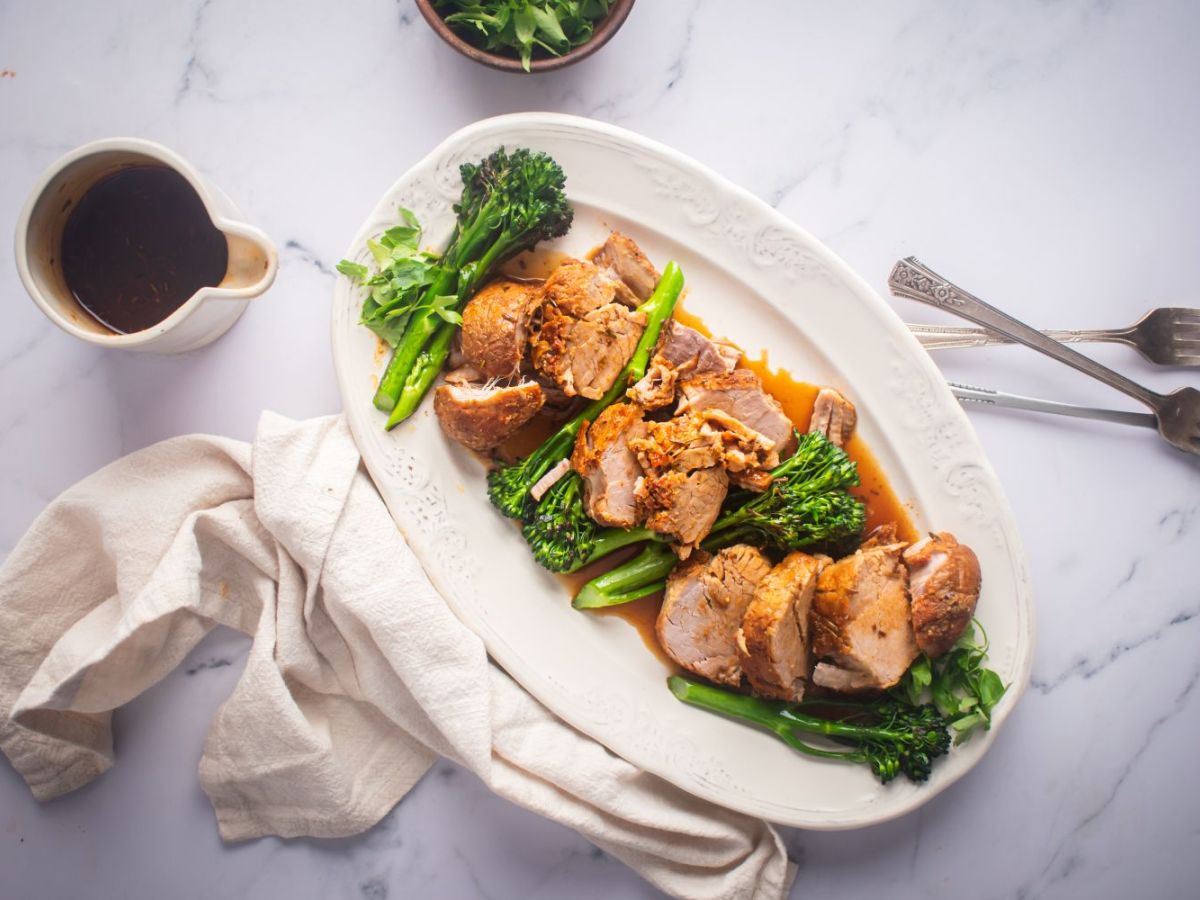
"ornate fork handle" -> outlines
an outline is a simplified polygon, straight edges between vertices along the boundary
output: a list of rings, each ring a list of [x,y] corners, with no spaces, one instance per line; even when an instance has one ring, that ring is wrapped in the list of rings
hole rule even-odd
[[[928,349],[944,349],[978,347],[1014,343],[1007,338],[999,336],[983,328],[910,324],[909,328],[918,338],[922,345]],[[1113,342],[1137,346],[1128,329],[1107,329],[1103,330],[1043,330],[1042,333],[1062,343],[1089,342]]]
[[[889,278],[889,286],[895,295],[917,300],[946,310],[1013,341],[1026,345],[1091,376],[1137,399],[1157,412],[1159,405],[1165,398],[1038,331],[988,304],[929,269],[913,256],[897,262]]]

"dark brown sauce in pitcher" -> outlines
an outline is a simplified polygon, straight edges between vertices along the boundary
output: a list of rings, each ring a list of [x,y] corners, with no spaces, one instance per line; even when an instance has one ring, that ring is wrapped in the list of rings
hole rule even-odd
[[[61,247],[62,266],[67,285],[81,306],[104,326],[118,333],[140,332],[166,319],[202,287],[219,285],[229,265],[226,238],[214,225],[202,201],[187,179],[172,169],[158,166],[136,166],[120,170],[98,181],[81,197],[65,224]]]

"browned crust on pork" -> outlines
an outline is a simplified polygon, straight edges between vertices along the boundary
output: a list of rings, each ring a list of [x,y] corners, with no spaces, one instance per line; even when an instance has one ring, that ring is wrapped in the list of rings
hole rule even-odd
[[[468,302],[462,313],[461,351],[466,360],[482,374],[484,380],[510,378],[518,372],[527,346],[531,318],[541,299],[539,284],[499,277],[486,285]]]
[[[480,451],[492,449],[504,441],[530,420],[541,408],[544,399],[540,386],[533,382],[524,382],[513,386],[486,388],[466,385],[444,384],[435,389],[434,409],[443,431],[452,439],[472,449]]]
[[[908,569],[912,594],[912,620],[918,646],[931,657],[938,657],[949,651],[959,639],[974,615],[981,588],[981,571],[977,557],[970,547],[959,543],[952,534],[941,531],[907,549],[903,558]]]
[[[811,667],[811,653],[809,647],[809,615],[819,573],[831,561],[826,557],[794,552],[786,557],[760,581],[745,614],[738,640],[741,666],[754,692],[763,697],[793,701],[801,700]]]
[[[593,423],[585,424],[577,436],[571,459],[571,467],[583,477],[585,506],[592,517],[602,525],[628,528],[637,525],[641,516],[635,493],[641,470],[633,451],[628,447],[628,441],[639,436],[644,428],[642,409],[633,403],[617,403],[605,409]]]

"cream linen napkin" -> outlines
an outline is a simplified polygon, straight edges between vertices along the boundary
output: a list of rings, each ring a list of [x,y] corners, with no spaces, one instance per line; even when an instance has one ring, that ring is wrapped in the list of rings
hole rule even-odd
[[[427,579],[362,467],[347,427],[340,417],[296,423],[268,413],[261,419],[254,445],[201,435],[171,439],[121,459],[67,491],[40,516],[0,570],[0,747],[40,801],[81,787],[114,764],[110,713],[165,676],[214,625],[225,625],[254,636],[245,671],[209,730],[198,772],[226,841],[265,835],[335,837],[364,831],[386,815],[441,754],[472,770],[497,794],[578,831],[669,894],[694,898],[781,898],[794,876],[777,834],[765,823],[701,801],[634,767],[554,717],[488,659],[481,641],[453,615]]]

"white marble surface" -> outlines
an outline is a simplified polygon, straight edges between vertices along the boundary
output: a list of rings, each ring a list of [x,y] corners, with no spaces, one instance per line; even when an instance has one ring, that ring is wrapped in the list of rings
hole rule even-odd
[[[577,113],[628,126],[699,158],[801,222],[881,288],[892,261],[911,252],[1026,320],[1048,326],[1121,326],[1154,305],[1200,305],[1197,278],[1200,8],[1191,2],[941,3],[934,0],[853,4],[641,0],[616,39],[591,61],[551,77],[500,76],[452,55],[421,22],[410,2],[16,2],[0,8],[0,232],[10,234],[28,185],[56,156],[89,139],[124,134],[157,138],[190,158],[277,240],[283,259],[277,284],[220,343],[191,355],[161,358],[101,352],[57,332],[25,297],[7,253],[0,260],[0,553],[7,553],[40,509],[61,489],[122,454],[181,432],[208,431],[249,439],[261,408],[303,418],[339,409],[328,348],[330,268],[381,191],[448,132],[481,116],[536,108]],[[971,415],[1008,491],[1024,534],[1040,612],[1034,684],[990,754],[970,776],[909,818],[857,833],[786,833],[801,870],[794,897],[1195,897],[1200,869],[1200,796],[1189,766],[1200,735],[1200,578],[1200,468],[1146,432],[977,409]],[[208,719],[239,677],[246,640],[216,633],[176,673],[116,715],[118,766],[89,787],[44,807],[0,764],[0,867],[3,897],[352,897],[525,898],[654,896],[636,876],[571,833],[494,798],[469,774],[443,763],[381,825],[357,839],[221,845],[194,771]],[[953,351],[938,358],[955,379],[1080,402],[1128,407],[1123,398],[1020,349]],[[1094,354],[1158,388],[1200,383],[1200,370],[1158,371],[1115,346]],[[909,320],[933,316],[912,305],[898,306]]]

